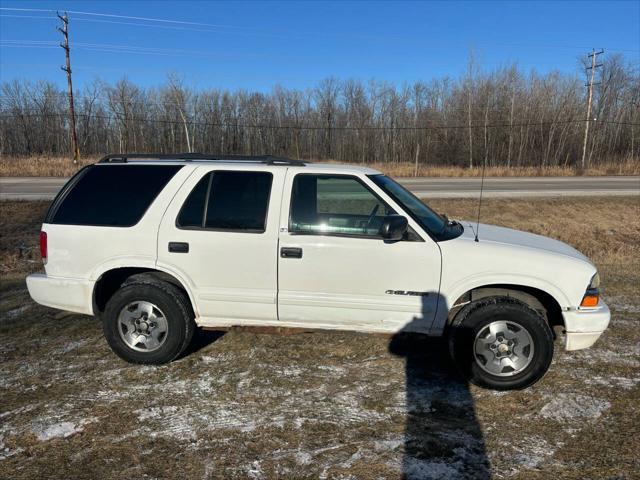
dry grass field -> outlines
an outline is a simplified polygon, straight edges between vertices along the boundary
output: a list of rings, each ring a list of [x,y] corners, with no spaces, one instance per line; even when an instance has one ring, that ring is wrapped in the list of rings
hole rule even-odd
[[[589,176],[614,175],[640,175],[640,158],[634,158],[621,163],[604,162],[580,172],[572,167],[566,167],[554,166],[542,168],[532,167],[522,167],[486,166],[486,176],[501,177],[554,176],[573,176],[581,174]],[[33,176],[68,177],[72,175],[82,166],[96,162],[100,157],[91,157],[83,158],[75,165],[71,159],[63,157],[50,157],[38,156],[23,158],[0,156],[0,176]],[[418,171],[418,176],[433,177],[480,177],[482,173],[482,168],[468,168],[421,165]],[[414,177],[415,167],[412,162],[393,164],[373,163],[368,166],[395,177]]]
[[[555,237],[580,249],[594,260],[601,272],[605,298],[614,313],[610,328],[592,349],[565,353],[558,338],[554,362],[545,378],[528,390],[497,393],[470,386],[456,376],[440,342],[423,338],[386,337],[334,332],[276,335],[242,331],[199,334],[187,355],[165,367],[129,366],[109,351],[97,319],[54,311],[32,303],[24,286],[25,273],[41,269],[37,252],[38,229],[47,204],[36,202],[0,202],[0,478],[103,479],[155,478],[252,479],[296,478],[369,479],[391,478],[564,479],[639,479],[640,369],[640,204],[638,198],[584,198],[574,199],[488,199],[483,204],[483,222],[509,226]],[[476,206],[474,200],[437,200],[428,203],[451,218],[473,218]]]

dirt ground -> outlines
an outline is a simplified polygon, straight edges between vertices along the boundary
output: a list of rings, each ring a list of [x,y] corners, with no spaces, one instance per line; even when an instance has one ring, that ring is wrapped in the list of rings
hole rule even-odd
[[[559,337],[551,370],[541,382],[523,391],[497,393],[470,386],[458,378],[441,343],[436,340],[330,332],[278,335],[241,331],[199,333],[187,355],[169,365],[158,367],[131,366],[112,354],[103,339],[99,320],[40,307],[30,300],[24,284],[25,273],[41,270],[36,241],[46,203],[0,201],[0,478],[107,479],[152,478],[283,478],[396,479],[400,478],[639,479],[640,368],[640,204],[637,198],[526,199],[490,199],[483,202],[483,221],[550,235],[573,245],[591,257],[601,272],[605,298],[613,312],[611,327],[592,349],[565,353]],[[471,200],[441,200],[428,202],[451,218],[474,218],[476,203]]]

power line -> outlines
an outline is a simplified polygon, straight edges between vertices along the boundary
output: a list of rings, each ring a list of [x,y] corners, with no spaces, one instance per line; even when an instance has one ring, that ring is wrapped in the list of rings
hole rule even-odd
[[[209,33],[237,33],[235,32],[209,28],[197,28],[181,26],[167,25],[161,25],[145,23],[128,22],[104,20],[105,19],[83,18],[77,18],[74,20],[97,23],[143,27],[165,29]]]
[[[212,24],[188,21],[175,20],[155,18],[132,16],[102,13],[79,11],[69,11],[69,13],[83,15],[116,18],[135,20],[144,21],[166,23],[197,26],[214,27],[237,28],[243,28],[236,26],[228,25]]]
[[[94,12],[78,11],[68,10],[67,13],[79,15],[95,16],[102,17],[117,18],[134,20],[163,23],[198,26],[211,27],[238,28],[242,28],[244,27],[229,25],[211,24],[198,22],[175,20],[167,19],[144,17],[133,16],[113,14]],[[41,12],[54,12],[54,10],[44,9],[14,8],[0,7],[0,10],[9,11]]]
[[[106,49],[114,51],[123,51],[127,53],[161,54],[186,55],[193,55],[210,56],[215,54],[203,51],[176,49],[167,49],[152,47],[145,47],[132,45],[112,44],[77,42],[73,42],[69,44],[74,48],[91,49]],[[57,46],[57,42],[51,41],[23,40],[0,40],[0,44],[4,46],[21,46],[38,48],[42,47]]]
[[[113,44],[78,42],[69,43],[73,48],[91,51],[100,51],[110,53],[119,53],[152,55],[167,56],[176,56],[181,57],[185,56],[208,57],[215,58],[229,55],[214,52],[198,50],[174,49],[169,49],[153,47],[146,47],[133,45]],[[57,46],[56,42],[41,40],[22,40],[6,39],[0,41],[0,46],[6,47],[25,48],[35,48],[48,49]],[[251,56],[249,58],[254,58],[258,56]]]

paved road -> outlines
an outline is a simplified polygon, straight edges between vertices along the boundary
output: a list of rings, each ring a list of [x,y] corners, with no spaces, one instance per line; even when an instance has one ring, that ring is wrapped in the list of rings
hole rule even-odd
[[[543,197],[566,196],[599,196],[622,195],[640,195],[640,176],[605,176],[601,177],[493,177],[485,178],[484,185],[484,194],[488,197]],[[400,182],[418,196],[430,198],[472,198],[478,196],[481,178],[404,178]]]
[[[571,196],[640,195],[640,176],[611,176],[607,177],[494,177],[485,178],[484,193],[485,197],[536,197]],[[429,198],[473,198],[478,196],[480,185],[480,178],[405,178],[399,180],[417,196]],[[52,177],[0,177],[0,200],[16,199],[29,200],[51,200],[68,179]]]

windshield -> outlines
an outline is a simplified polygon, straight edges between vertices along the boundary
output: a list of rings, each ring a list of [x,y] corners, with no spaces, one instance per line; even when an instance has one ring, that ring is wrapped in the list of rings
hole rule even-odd
[[[425,204],[401,185],[389,177],[381,174],[368,176],[373,182],[407,210],[411,215],[426,231],[430,233],[437,239],[442,239],[445,234],[448,224],[447,220],[432,210]]]

